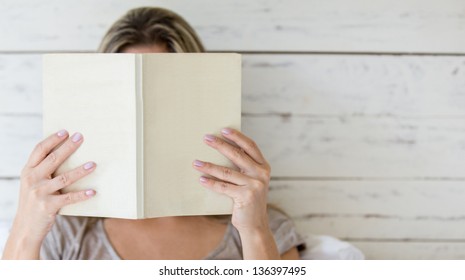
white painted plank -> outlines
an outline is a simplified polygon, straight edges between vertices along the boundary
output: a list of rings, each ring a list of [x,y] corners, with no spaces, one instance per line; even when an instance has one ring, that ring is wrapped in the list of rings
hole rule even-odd
[[[270,188],[270,201],[279,205],[283,205],[289,214],[300,219],[309,219],[327,216],[329,217],[338,215],[350,217],[363,217],[367,219],[383,218],[421,220],[430,218],[440,220],[456,220],[465,219],[465,181],[430,180],[426,181],[374,181],[352,180],[339,181],[331,180],[311,180],[307,181],[289,180],[282,181],[272,180]]]
[[[465,243],[445,242],[446,243],[436,242],[350,242],[360,249],[365,255],[366,259],[370,260],[451,260],[458,259],[462,260],[465,259]]]
[[[379,115],[424,116],[447,116],[456,115],[465,116],[465,57],[417,56],[306,55],[246,55],[243,59],[243,111],[247,113],[266,113],[322,115]]]
[[[295,217],[294,222],[299,233],[305,234],[324,235],[328,235],[344,239],[352,240],[352,238],[356,240],[384,240],[384,238],[401,242],[418,241],[426,240],[429,241],[465,241],[463,225],[464,220],[461,216],[456,220],[450,220],[433,217],[426,217],[422,220],[417,220],[406,217],[389,218],[366,216],[361,217],[341,214],[334,217],[317,217],[312,219],[304,220]],[[412,200],[412,207],[416,207],[416,200]],[[444,201],[441,201],[439,205],[448,204]],[[396,204],[391,206],[395,208]],[[375,213],[377,209],[373,209]]]
[[[42,110],[42,61],[40,55],[0,55],[0,101],[0,114],[41,114]]]
[[[465,240],[465,229],[463,225],[465,218],[465,208],[462,203],[465,199],[465,181],[362,181],[272,181],[269,201],[287,212],[294,220],[300,232],[305,235],[331,235],[339,238],[360,239],[386,239],[409,240],[415,239],[444,240]]]
[[[18,179],[8,180],[0,180],[0,193],[2,194],[0,197],[0,226],[2,221],[6,223],[13,220],[15,214],[17,209],[19,193],[19,189],[20,183]]]
[[[463,163],[465,156],[465,123],[463,118],[375,118],[349,117],[281,118],[273,117],[243,117],[243,131],[258,143],[272,167],[272,177],[360,177],[369,178],[376,177],[413,178],[438,177],[463,178]],[[19,172],[33,147],[41,138],[41,118],[33,116],[0,116],[0,157],[3,161],[0,165],[0,176],[16,176]]]
[[[243,113],[248,114],[318,115],[327,116],[351,115],[398,116],[465,116],[465,57],[415,56],[304,55],[243,55]],[[0,55],[0,98],[5,101],[0,103],[0,114],[42,114],[41,93],[41,55]]]
[[[19,116],[0,116],[0,177],[17,177],[20,173],[34,147],[42,138],[42,124],[41,117]]]
[[[112,23],[130,8],[141,6],[161,6],[174,10],[183,16],[193,25],[210,50],[291,51],[384,52],[463,53],[465,49],[465,3],[461,0],[425,1],[419,0],[391,1],[387,0],[371,1],[358,0],[348,1],[295,0],[285,1],[276,0],[248,1],[225,0],[220,2],[212,0],[199,0],[190,6],[181,0],[169,0],[152,1],[146,0],[128,1],[106,0],[96,2],[89,0],[74,1],[44,0],[37,1],[23,0],[4,0],[0,12],[0,26],[9,26],[0,31],[1,51],[10,51],[95,50],[101,38]]]
[[[321,117],[307,118],[250,117],[243,119],[243,131],[256,141],[271,164],[272,168],[272,176],[359,177],[371,178],[376,177],[413,177],[417,178],[432,177],[464,177],[462,167],[465,156],[465,123],[463,118],[373,118],[353,117],[325,118]]]

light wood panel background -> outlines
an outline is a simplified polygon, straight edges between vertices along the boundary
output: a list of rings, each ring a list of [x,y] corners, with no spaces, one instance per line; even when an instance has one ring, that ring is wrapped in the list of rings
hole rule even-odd
[[[257,141],[272,165],[272,179],[270,201],[285,209],[294,219],[302,234],[326,234],[350,241],[364,251],[369,259],[465,259],[465,3],[461,0],[424,1],[416,0],[394,1],[332,0],[192,1],[113,1],[3,0],[0,14],[0,129],[0,220],[10,221],[15,213],[20,170],[35,143],[41,139],[41,54],[51,52],[93,52],[107,28],[129,8],[141,6],[160,6],[172,9],[186,18],[198,32],[209,51],[243,52],[243,130]]]

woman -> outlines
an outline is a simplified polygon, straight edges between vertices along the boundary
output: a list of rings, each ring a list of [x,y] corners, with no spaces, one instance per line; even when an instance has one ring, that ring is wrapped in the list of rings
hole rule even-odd
[[[66,130],[62,130],[40,142],[32,152],[21,174],[21,185],[19,207],[4,252],[4,259],[208,259],[299,259],[297,247],[303,243],[289,219],[277,210],[267,209],[267,194],[271,168],[254,142],[239,131],[227,128],[221,131],[221,137],[210,135],[204,137],[204,143],[226,156],[239,168],[240,172],[199,160],[193,160],[192,167],[201,173],[212,175],[210,179],[200,176],[199,183],[207,188],[231,197],[234,203],[232,217],[225,220],[220,217],[202,216],[170,217],[136,220],[57,216],[58,210],[65,205],[91,199],[96,193],[92,190],[61,194],[60,190],[93,172],[98,166],[91,161],[53,179],[51,175],[84,141],[83,135],[77,132],[70,136]],[[193,29],[178,15],[170,11],[157,8],[138,8],[130,11],[114,24],[106,34],[100,46],[99,52],[146,53],[171,52],[205,52],[202,44]]]

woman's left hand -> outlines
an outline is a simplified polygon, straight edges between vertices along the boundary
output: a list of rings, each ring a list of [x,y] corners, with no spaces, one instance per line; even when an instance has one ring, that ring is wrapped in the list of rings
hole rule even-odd
[[[220,152],[234,163],[238,167],[240,171],[206,162],[195,160],[193,163],[193,167],[201,172],[212,176],[214,178],[200,177],[200,183],[204,186],[216,192],[224,194],[232,198],[234,203],[232,217],[232,223],[241,234],[269,232],[267,209],[267,196],[270,177],[270,166],[263,156],[255,142],[237,130],[226,128],[221,131],[222,136],[238,146],[233,145],[218,137],[211,135],[205,135],[204,140],[206,144]]]

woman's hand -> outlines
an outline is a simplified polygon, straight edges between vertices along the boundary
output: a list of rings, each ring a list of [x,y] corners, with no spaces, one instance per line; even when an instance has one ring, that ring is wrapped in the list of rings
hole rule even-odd
[[[255,142],[237,130],[226,128],[221,131],[223,135],[230,143],[218,137],[211,135],[206,135],[204,138],[205,143],[217,150],[233,162],[240,169],[238,171],[225,167],[216,165],[212,163],[195,160],[193,163],[194,168],[201,172],[212,176],[214,178],[200,177],[200,183],[204,186],[216,192],[224,194],[232,198],[233,202],[232,224],[239,231],[243,245],[243,250],[244,258],[279,258],[274,240],[268,225],[267,204],[267,196],[270,178],[270,166],[263,156]],[[266,252],[259,252],[265,248]]]
[[[52,175],[67,158],[79,148],[83,141],[81,133],[76,133],[69,139],[67,131],[61,130],[36,145],[21,173],[19,203],[18,208],[4,253],[3,258],[12,259],[38,259],[41,245],[43,240],[54,224],[55,217],[59,209],[66,205],[86,200],[95,195],[95,190],[87,190],[63,194],[59,193],[62,188],[68,186],[92,172],[96,167],[95,162],[89,162],[52,179]]]

